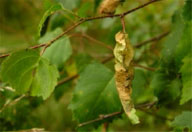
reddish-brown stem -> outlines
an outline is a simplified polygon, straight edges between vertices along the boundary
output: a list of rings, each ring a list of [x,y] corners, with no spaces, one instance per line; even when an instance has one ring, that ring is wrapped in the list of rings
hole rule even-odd
[[[92,123],[100,121],[105,119],[114,117],[122,114],[124,112],[122,111],[118,112],[116,112],[105,115],[101,115],[97,118],[96,119],[85,122],[79,124],[78,127],[80,127],[88,125]],[[155,102],[156,103],[153,102],[151,103],[142,104],[140,105],[141,104],[136,105],[135,109],[136,107],[136,109],[140,109],[144,107],[151,107],[155,105],[157,103]]]
[[[103,128],[102,132],[107,132],[107,131],[109,124],[110,123],[106,122],[103,124]]]
[[[122,14],[121,19],[122,27],[123,33],[126,33],[125,20],[123,15]]]
[[[139,64],[135,64],[134,62],[134,67],[138,67],[149,71],[155,71],[156,69],[151,67],[147,67]]]
[[[81,127],[95,122],[103,120],[107,118],[114,117],[114,116],[122,114],[124,112],[115,112],[110,114],[104,115],[100,115],[99,118],[85,122],[78,125],[78,127]]]
[[[57,86],[62,85],[64,83],[74,79],[78,77],[78,74],[75,74],[75,75],[67,77],[61,80],[57,83]]]
[[[169,34],[171,32],[169,31],[167,32],[166,32],[154,37],[147,40],[139,43],[134,46],[136,48],[138,48],[144,45],[154,41],[157,41],[163,38]]]
[[[96,39],[92,37],[91,36],[84,33],[78,33],[69,35],[71,37],[83,37],[87,39],[100,45],[112,51],[113,51],[113,47],[110,46],[104,43],[103,42]]]

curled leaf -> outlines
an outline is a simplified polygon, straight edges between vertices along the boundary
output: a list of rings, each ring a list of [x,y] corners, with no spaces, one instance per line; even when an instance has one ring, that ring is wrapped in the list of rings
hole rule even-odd
[[[116,9],[119,4],[120,4],[121,0],[103,0],[103,1],[100,6],[99,11],[100,14],[114,14]]]
[[[133,64],[132,62],[134,55],[134,51],[129,41],[128,36],[128,35],[122,32],[118,32],[115,37],[116,41],[116,45],[114,50],[115,62],[115,78],[117,90],[119,94],[120,99],[125,112],[133,124],[138,124],[139,122],[139,120],[136,114],[135,115],[136,110],[134,108],[131,97],[132,89],[132,82],[134,74]]]

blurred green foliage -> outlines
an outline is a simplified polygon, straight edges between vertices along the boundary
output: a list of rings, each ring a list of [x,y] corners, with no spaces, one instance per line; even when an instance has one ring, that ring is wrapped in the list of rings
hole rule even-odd
[[[135,67],[135,74],[133,82],[133,90],[132,97],[135,104],[143,104],[147,102],[157,102],[155,107],[143,109],[136,109],[141,122],[139,125],[132,125],[125,114],[120,115],[77,129],[78,124],[98,117],[102,114],[108,114],[122,110],[116,93],[113,80],[114,68],[113,58],[103,64],[99,63],[111,56],[112,51],[102,46],[103,43],[114,48],[115,42],[114,36],[117,32],[122,29],[121,21],[117,18],[109,18],[86,22],[80,25],[62,38],[56,41],[47,49],[43,55],[47,60],[41,58],[39,62],[35,62],[28,66],[32,59],[28,60],[30,62],[21,63],[15,67],[10,65],[18,59],[15,58],[8,64],[10,60],[0,59],[0,62],[4,61],[0,66],[1,73],[0,90],[0,131],[4,131],[25,130],[35,128],[43,128],[48,131],[95,131],[102,131],[104,127],[103,123],[108,121],[108,131],[179,131],[192,129],[191,105],[192,93],[192,40],[191,42],[192,20],[191,10],[192,2],[189,0],[164,0],[148,6],[130,14],[125,17],[126,29],[129,35],[130,40],[133,46],[139,43],[154,37],[170,30],[169,35],[164,39],[152,42],[135,49],[135,62],[143,66],[155,68],[156,71],[147,70],[139,67]],[[75,23],[79,19],[77,16],[81,17],[98,16],[98,8],[101,0],[40,0],[36,1],[32,0],[0,0],[0,54],[18,51],[23,53],[24,51],[19,51],[28,47],[47,42],[54,38],[68,27]],[[23,85],[31,81],[32,76],[38,80],[32,84],[43,88],[40,92],[35,91],[35,96],[43,96],[45,100],[40,97],[34,97],[27,95],[14,104],[14,101],[21,95],[16,91]],[[147,2],[147,0],[124,0],[126,1],[117,8],[116,13],[120,13],[136,7]],[[68,79],[68,81],[53,88],[56,84],[57,73],[55,65],[60,74],[59,81],[78,74],[80,78]],[[38,67],[36,72],[28,74],[25,77],[19,76],[29,72],[31,68]],[[26,82],[16,83],[15,81],[21,78]],[[20,59],[26,57],[25,53],[18,58]],[[27,91],[34,87],[27,86]],[[7,70],[9,74],[1,72]],[[32,53],[26,51],[31,56]],[[19,69],[25,67],[23,71]],[[17,52],[12,56],[19,54]],[[88,115],[85,110],[89,111]]]

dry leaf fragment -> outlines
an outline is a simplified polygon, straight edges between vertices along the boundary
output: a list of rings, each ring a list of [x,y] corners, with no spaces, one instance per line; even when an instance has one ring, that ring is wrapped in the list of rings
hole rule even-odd
[[[103,0],[103,1],[100,6],[99,11],[100,14],[114,14],[116,9],[119,4],[120,4],[121,0]]]
[[[121,102],[125,112],[133,124],[135,124],[139,123],[139,120],[136,114],[135,115],[136,109],[135,111],[134,106],[131,99],[132,87],[132,82],[134,74],[133,63],[132,61],[134,56],[134,51],[132,46],[131,45],[127,34],[120,31],[120,32],[117,33],[115,37],[116,41],[116,45],[114,49],[115,63],[115,75],[117,91],[118,91]]]

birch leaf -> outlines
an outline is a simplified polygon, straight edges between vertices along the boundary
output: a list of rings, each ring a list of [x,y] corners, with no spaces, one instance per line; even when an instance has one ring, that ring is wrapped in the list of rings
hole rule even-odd
[[[189,56],[186,56],[183,60],[184,63],[181,68],[180,71],[182,75],[182,79],[183,83],[182,93],[181,97],[180,104],[183,104],[192,99],[192,75],[191,77],[192,73],[192,55],[187,55]]]
[[[31,95],[34,96],[42,96],[43,98],[44,99],[48,98],[53,91],[57,83],[57,79],[59,76],[59,74],[55,66],[50,65],[48,61],[49,60],[47,60],[43,58],[41,58],[41,61],[40,59],[39,64],[36,70],[36,73],[33,80],[31,88]]]
[[[69,107],[73,112],[73,116],[77,119],[79,123],[85,122],[91,120],[98,118],[101,115],[103,115],[119,111],[121,110],[121,106],[120,103],[115,86],[114,80],[113,76],[115,75],[110,70],[101,64],[97,63],[90,63],[85,69],[85,70],[80,73],[80,77],[75,89],[73,96],[72,101]]]
[[[39,52],[36,50],[24,50],[22,51],[16,52],[12,54],[5,60],[4,61],[1,66],[1,76],[3,81],[8,83],[19,93],[24,93],[28,91],[30,87],[32,81],[33,75],[33,69],[37,66],[40,56],[39,57]]]
[[[44,14],[41,20],[40,21],[39,25],[38,26],[38,37],[42,36],[41,35],[42,29],[47,18],[56,11],[61,10],[59,9],[63,9],[62,8],[61,4],[56,4],[52,6],[44,13]]]
[[[180,115],[176,116],[176,117],[172,123],[172,126],[176,128],[180,128],[183,129],[187,127],[188,128],[191,130],[192,130],[192,112],[190,111],[183,111]]]
[[[51,45],[51,46],[47,48],[43,55],[43,57],[47,58],[51,63],[52,64],[56,65],[58,69],[59,68],[63,68],[62,67],[67,60],[71,55],[72,53],[72,49],[70,41],[68,37],[67,36],[63,36],[63,37],[59,39],[52,44]],[[39,43],[46,43],[58,36],[58,35],[62,33],[62,29],[60,28],[59,28],[55,29],[55,30],[51,32],[47,32],[44,36],[40,38]]]

